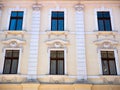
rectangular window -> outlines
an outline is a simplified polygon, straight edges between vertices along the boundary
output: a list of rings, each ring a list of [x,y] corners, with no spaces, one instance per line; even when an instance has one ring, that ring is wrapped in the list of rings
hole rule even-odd
[[[51,51],[50,54],[50,74],[53,75],[64,75],[64,51]]]
[[[19,54],[19,50],[6,50],[5,58],[4,65],[3,74],[16,74],[17,72],[18,66]]]
[[[12,11],[11,13],[10,22],[9,29],[10,31],[15,30],[22,30],[23,18],[23,16],[24,12],[22,11]]]
[[[112,31],[111,23],[110,14],[109,12],[97,12],[98,25],[99,31]]]
[[[57,12],[52,12],[51,23],[51,30],[54,31],[63,31],[64,29],[64,12],[60,12],[56,11]]]
[[[101,51],[102,67],[103,71],[103,75],[117,75],[116,66],[114,54],[114,51]]]

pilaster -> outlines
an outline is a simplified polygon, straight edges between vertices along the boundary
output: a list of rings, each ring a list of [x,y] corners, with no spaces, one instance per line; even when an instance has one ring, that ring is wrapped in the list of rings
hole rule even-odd
[[[74,6],[76,7],[75,8],[76,12],[75,11],[76,15],[76,47],[77,51],[76,49],[77,53],[77,74],[78,78],[77,76],[78,80],[86,80],[87,79],[86,68],[86,62],[85,47],[85,40],[84,25],[84,10],[83,12],[84,8],[84,5],[82,4],[78,4]]]

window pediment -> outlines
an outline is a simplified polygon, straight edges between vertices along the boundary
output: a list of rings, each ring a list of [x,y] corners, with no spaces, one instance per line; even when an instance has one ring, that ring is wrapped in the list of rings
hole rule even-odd
[[[18,46],[20,44],[25,44],[26,41],[25,40],[15,39],[9,39],[7,40],[3,40],[2,43],[5,44],[10,45],[8,46],[14,47]]]
[[[65,46],[69,44],[69,41],[68,40],[58,39],[50,39],[52,40],[47,40],[46,43],[48,45],[53,45],[55,47],[60,47]]]

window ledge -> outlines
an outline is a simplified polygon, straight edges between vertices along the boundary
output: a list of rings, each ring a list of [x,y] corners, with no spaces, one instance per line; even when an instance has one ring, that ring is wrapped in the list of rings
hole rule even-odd
[[[67,35],[69,31],[69,30],[60,31],[56,31],[46,30],[47,34],[50,35]]]
[[[11,34],[15,35],[19,34],[23,35],[26,31],[27,30],[18,30],[20,31],[14,30],[13,31],[7,30],[2,31],[6,34]]]
[[[94,32],[98,35],[114,35],[118,33],[118,31],[117,30],[109,31],[102,31],[94,30]]]

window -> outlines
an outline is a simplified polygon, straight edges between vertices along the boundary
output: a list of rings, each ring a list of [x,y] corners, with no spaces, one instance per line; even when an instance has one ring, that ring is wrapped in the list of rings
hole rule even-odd
[[[117,74],[115,61],[114,52],[112,51],[101,51],[102,67],[103,71],[103,75],[116,75]]]
[[[98,24],[99,31],[112,31],[111,23],[110,14],[109,12],[97,12]]]
[[[55,75],[63,75],[64,73],[64,51],[51,51],[50,54],[50,74]]]
[[[23,18],[23,11],[12,11],[11,14],[10,21],[9,30],[22,30]]]
[[[57,12],[52,12],[51,23],[51,30],[54,31],[63,31],[64,29],[64,12],[60,12],[56,11]]]
[[[19,50],[6,50],[5,58],[4,65],[3,74],[16,74],[17,73],[18,65],[19,54]]]

